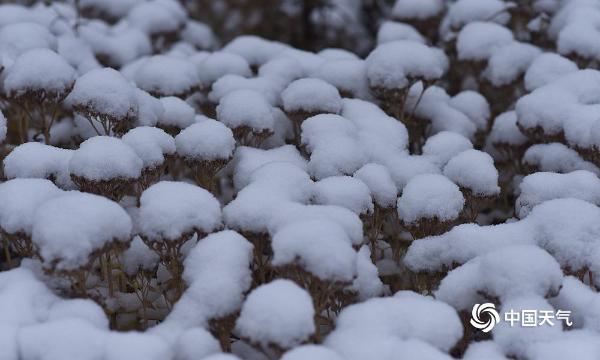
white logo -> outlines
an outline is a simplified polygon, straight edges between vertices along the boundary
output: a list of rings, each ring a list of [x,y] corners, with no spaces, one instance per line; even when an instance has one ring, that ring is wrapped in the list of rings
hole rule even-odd
[[[493,303],[485,303],[481,304],[475,304],[472,310],[472,316],[470,322],[472,326],[486,333],[492,330],[496,324],[500,321],[500,317],[498,312],[497,312]],[[487,319],[482,319],[482,315],[486,318]]]

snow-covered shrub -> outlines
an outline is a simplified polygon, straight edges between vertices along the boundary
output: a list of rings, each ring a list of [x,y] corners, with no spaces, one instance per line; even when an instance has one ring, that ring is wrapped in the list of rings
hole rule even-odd
[[[599,5],[589,0],[528,0],[261,1],[93,0],[58,2],[25,0],[0,5],[0,261],[0,358],[10,360],[98,359],[189,360],[281,359],[286,360],[532,359],[598,358],[600,260],[600,84],[598,34]],[[469,322],[472,305],[491,301],[499,313],[517,310],[572,311],[573,325],[520,327],[501,320],[490,333],[482,333]]]
[[[58,274],[63,274],[71,279],[73,293],[83,297],[87,297],[86,278],[86,273],[91,271],[93,263],[103,257],[102,263],[108,268],[104,272],[109,289],[109,295],[113,297],[113,286],[111,256],[116,256],[128,246],[131,239],[132,223],[128,213],[116,203],[100,196],[85,193],[71,192],[45,201],[36,210],[34,216],[31,239],[36,252],[42,261],[45,268]]]
[[[3,163],[4,167],[4,175],[7,179],[24,178],[33,178],[48,179],[54,182],[60,187],[67,190],[71,189],[75,186],[71,180],[69,170],[69,163],[74,152],[73,150],[59,148],[34,142],[28,142],[15,147],[4,159]]]
[[[239,143],[243,145],[247,145],[254,144],[257,148],[267,138],[273,134],[274,130],[275,115],[272,107],[262,94],[253,90],[242,90],[233,91],[224,96],[220,101],[216,109],[217,119],[231,129]]]
[[[123,134],[131,127],[138,114],[138,102],[134,88],[120,73],[110,68],[92,70],[78,78],[69,96],[66,100],[73,108],[77,112],[84,116],[86,120],[90,121],[93,129],[97,134]]]
[[[276,352],[292,348],[308,340],[315,330],[314,318],[315,314],[311,297],[307,292],[291,281],[287,280],[276,280],[267,284],[259,286],[248,295],[241,309],[240,316],[236,323],[236,329],[242,337],[267,352],[272,348]]]
[[[55,197],[63,195],[63,192],[48,180],[36,179],[13,179],[0,184],[0,195],[3,200],[0,209],[0,232],[3,240],[2,247],[4,248],[7,262],[11,265],[10,252],[13,251],[23,257],[29,257],[33,256],[35,252],[31,239],[34,222],[34,216],[38,208],[45,202]]]
[[[114,200],[118,200],[128,193],[141,176],[144,165],[143,161],[130,146],[120,139],[106,136],[97,136],[84,141],[78,149],[74,151],[69,161],[68,168],[73,182],[78,186],[80,190],[105,196]]]
[[[417,176],[410,180],[403,190],[401,196],[398,200],[398,214],[400,219],[409,230],[415,239],[419,239],[428,235],[433,235],[443,233],[449,229],[459,218],[463,210],[465,204],[465,200],[458,186],[444,176],[436,174],[426,174]]]
[[[445,166],[443,170],[444,175],[460,187],[465,199],[466,214],[467,220],[474,221],[478,214],[487,203],[501,192],[498,183],[498,172],[494,165],[492,157],[486,153],[478,150],[471,149],[460,153],[451,158]]]
[[[201,186],[214,192],[215,188],[215,176],[229,161],[233,157],[233,153],[235,149],[235,141],[233,133],[228,127],[217,121],[211,119],[207,119],[186,128],[176,136],[175,141],[178,155],[186,161],[193,169],[196,182]]]
[[[36,128],[43,137],[46,144],[50,144],[50,129],[60,110],[60,103],[70,92],[77,76],[75,70],[61,56],[50,50],[41,48],[27,51],[17,57],[13,65],[6,70],[3,81],[3,91],[11,102],[17,103],[23,113],[23,121],[29,120],[33,122],[32,127]],[[21,134],[22,138],[27,134]]]
[[[137,231],[146,244],[159,255],[161,261],[170,273],[173,281],[172,287],[176,290],[175,299],[182,294],[182,283],[180,279],[182,271],[182,246],[194,236],[201,237],[218,229],[221,225],[221,208],[217,200],[207,191],[197,186],[181,182],[162,181],[151,186],[143,192],[140,198],[140,206],[137,218]]]
[[[175,96],[185,98],[192,93],[199,87],[200,80],[193,63],[184,59],[162,55],[156,55],[143,61],[135,72],[132,79],[139,88],[157,97]]]
[[[304,78],[292,82],[281,94],[283,108],[294,123],[294,131],[298,145],[299,144],[300,132],[301,126],[306,119],[312,116],[323,113],[332,114],[337,114],[342,110],[341,97],[337,89],[332,85],[320,79],[310,78]]]
[[[141,175],[138,181],[139,188],[138,192],[141,192],[157,181],[165,170],[168,161],[174,157],[176,150],[175,142],[173,138],[160,128],[141,126],[132,129],[123,136],[122,140],[125,144],[129,145],[143,162],[143,166]]]

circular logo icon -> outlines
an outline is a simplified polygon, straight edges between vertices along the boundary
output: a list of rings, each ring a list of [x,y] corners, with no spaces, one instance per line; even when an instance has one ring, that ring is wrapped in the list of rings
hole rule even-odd
[[[500,321],[500,317],[498,313],[495,308],[495,305],[491,303],[484,303],[482,304],[475,304],[472,310],[472,316],[470,322],[472,326],[486,333],[492,330],[496,324]]]

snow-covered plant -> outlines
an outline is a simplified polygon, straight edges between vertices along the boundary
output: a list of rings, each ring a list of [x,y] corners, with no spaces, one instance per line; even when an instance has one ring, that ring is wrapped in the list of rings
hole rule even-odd
[[[11,253],[15,253],[22,257],[33,257],[35,253],[31,239],[34,222],[34,215],[38,208],[45,202],[55,197],[63,195],[63,192],[48,180],[36,179],[13,179],[0,184],[0,195],[3,200],[0,209],[0,234],[2,238],[2,247],[4,251],[4,256],[9,268],[12,264]]]
[[[133,86],[116,70],[109,68],[91,70],[78,78],[69,96],[66,100],[72,107],[74,111],[84,116],[90,123],[97,135],[124,134],[133,124],[138,115],[138,103]]]
[[[210,119],[205,120],[187,127],[176,136],[175,141],[178,155],[193,169],[194,178],[199,185],[214,193],[217,189],[216,175],[229,161],[233,157],[233,153],[236,145],[233,132],[228,127],[217,121]]]
[[[404,225],[413,236],[414,239],[419,239],[429,235],[434,235],[444,233],[458,221],[463,211],[465,203],[465,199],[458,186],[444,176],[436,174],[427,174],[414,177],[404,188],[401,196],[398,200],[398,214],[400,219]]]
[[[106,136],[97,136],[84,141],[77,150],[73,152],[68,166],[72,181],[78,186],[80,190],[105,196],[111,199],[118,200],[132,191],[132,187],[141,176],[144,165],[143,161],[130,146],[120,139]]]
[[[495,197],[500,194],[500,188],[498,185],[498,172],[494,165],[492,157],[486,153],[478,150],[466,150],[451,158],[445,166],[443,170],[444,175],[460,187],[462,193],[465,199],[465,216],[468,221],[474,221],[481,210]]]
[[[131,240],[132,223],[128,213],[116,203],[100,196],[77,192],[71,192],[52,198],[40,204],[33,217],[33,226],[31,232],[31,239],[36,253],[43,263],[43,267],[52,273],[68,277],[71,282],[71,290],[73,294],[83,297],[88,297],[87,278],[93,270],[94,263],[99,262],[101,277],[105,284],[107,292],[110,297],[114,296],[115,279],[113,277],[113,263],[117,258],[118,254],[128,247]]]
[[[240,336],[267,353],[273,352],[279,354],[308,340],[315,331],[315,312],[312,299],[308,293],[290,280],[276,280],[266,284],[262,285],[253,290],[246,299],[241,309],[240,316],[236,322],[236,329]]]
[[[367,75],[370,87],[386,111],[392,116],[406,124],[410,133],[420,131],[417,124],[412,121],[412,114],[419,101],[417,100],[413,108],[405,115],[405,102],[411,88],[417,83],[421,82],[421,95],[430,86],[443,76],[448,68],[448,59],[442,50],[416,42],[403,40],[381,44],[372,51],[366,60],[367,64]]]
[[[320,79],[310,78],[304,78],[293,82],[281,93],[283,108],[294,123],[294,132],[296,139],[298,145],[299,143],[302,123],[308,118],[315,115],[323,113],[332,114],[338,114],[341,110],[341,98],[337,89],[332,85]]]
[[[34,178],[47,179],[52,181],[58,186],[66,190],[73,189],[75,186],[70,178],[69,167],[69,163],[74,151],[34,142],[28,142],[15,147],[4,159],[3,164],[4,175],[7,179],[24,178]]]
[[[253,90],[245,90],[241,89],[230,92],[221,99],[216,109],[217,119],[231,129],[237,141],[242,145],[252,145],[258,148],[264,140],[273,134],[274,130],[275,115],[274,110],[264,96],[258,92]]]
[[[216,230],[221,226],[221,210],[219,202],[207,191],[197,186],[181,182],[162,181],[151,186],[143,192],[140,198],[140,204],[136,227],[138,233],[147,245],[159,255],[161,262],[165,265],[171,276],[167,289],[174,290],[174,299],[177,300],[183,292],[183,284],[181,277],[183,270],[182,262],[183,260],[182,247],[195,236],[199,238]]]
[[[373,360],[455,359],[474,360],[600,359],[600,221],[600,52],[598,44],[600,5],[591,0],[389,0],[383,1],[95,0],[57,1],[25,0],[0,5],[0,269],[0,359],[5,360],[249,360]],[[553,318],[555,325],[514,326],[502,315],[535,309],[552,313],[571,311],[572,326]],[[469,321],[481,303],[494,303],[501,320],[490,333],[481,332]]]
[[[48,49],[32,49],[20,55],[10,67],[4,72],[3,91],[13,106],[18,107],[14,121],[20,122],[19,128],[22,143],[28,140],[28,134],[24,132],[31,126],[38,130],[34,137],[42,136],[46,144],[50,144],[50,129],[61,113],[61,103],[72,89],[77,75],[72,66],[60,55]]]
[[[140,126],[132,129],[125,134],[121,139],[125,144],[129,145],[142,161],[143,165],[140,177],[137,183],[139,186],[138,193],[140,193],[154,183],[157,182],[166,169],[168,163],[174,158],[176,150],[175,142],[173,138],[160,128]]]

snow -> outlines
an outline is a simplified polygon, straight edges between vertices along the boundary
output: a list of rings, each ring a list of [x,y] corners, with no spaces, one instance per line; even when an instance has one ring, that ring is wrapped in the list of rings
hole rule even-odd
[[[41,204],[35,212],[32,231],[32,241],[39,250],[40,255],[46,266],[65,271],[74,270],[87,265],[93,252],[100,250],[114,242],[129,243],[131,234],[132,224],[130,217],[118,204],[100,196],[77,192],[71,192],[62,196],[56,197]]]
[[[6,140],[7,130],[7,122],[6,118],[2,112],[1,110],[0,113],[0,144],[4,142]]]
[[[158,241],[175,241],[186,235],[190,235],[195,231],[209,233],[217,229],[221,224],[221,210],[219,202],[207,191],[200,187],[182,182],[162,181],[145,190],[140,198],[139,229],[140,235],[153,242]]]
[[[334,222],[342,227],[353,245],[357,246],[363,243],[363,226],[358,214],[357,214],[346,208],[337,206],[319,205],[306,205],[298,203],[283,203],[272,216],[268,223],[268,230],[270,234],[273,234],[283,227],[295,221],[302,221],[326,219]]]
[[[340,314],[336,321],[336,329],[326,338],[325,345],[332,348],[345,356],[350,356],[353,351],[359,351],[363,346],[364,351],[370,348],[367,344],[371,341],[392,340],[419,340],[431,345],[443,351],[450,349],[462,336],[463,328],[456,311],[447,304],[437,300],[408,291],[401,291],[390,297],[371,299],[361,303],[348,306]],[[358,342],[357,346],[351,346],[352,341]],[[396,356],[402,352],[395,352]],[[351,357],[361,359],[365,357]]]
[[[124,143],[130,146],[143,162],[143,167],[147,169],[151,169],[161,165],[166,161],[166,156],[175,154],[176,147],[174,139],[160,128],[142,126],[130,130],[121,138]]]
[[[495,23],[489,22],[472,22],[465,26],[459,33],[456,42],[457,55],[460,60],[475,61],[481,61],[489,59],[493,55],[495,51],[508,45],[514,42],[513,35],[509,29]]]
[[[184,298],[189,298],[193,307],[189,309],[182,307],[183,312],[179,313],[177,308],[171,313],[171,317],[182,316],[188,317],[195,312],[201,312],[205,318],[220,318],[237,311],[241,306],[246,292],[250,287],[252,279],[250,267],[253,249],[253,245],[242,236],[234,231],[227,230],[212,234],[200,240],[197,245],[193,248],[184,262],[184,268],[183,277],[189,287],[184,294]],[[185,303],[185,299],[181,299],[179,303]]]
[[[210,119],[192,125],[184,129],[176,136],[175,141],[178,155],[186,159],[195,160],[215,160],[220,159],[227,160],[231,158],[235,149],[235,141],[232,131],[223,123]]]
[[[551,53],[545,53],[538,56],[531,64],[527,70],[524,77],[525,87],[528,91],[532,91],[545,85],[567,74],[575,72],[579,69],[576,64],[568,59],[557,54]]]
[[[579,170],[565,174],[546,172],[538,172],[524,177],[519,186],[520,194],[515,203],[516,213],[521,219],[529,214],[534,207],[548,200],[564,198],[572,198],[584,200],[594,204],[600,204],[600,181],[595,174],[584,170]]]
[[[493,52],[488,61],[488,66],[485,71],[485,75],[494,86],[498,87],[510,84],[516,81],[529,67],[536,58],[541,54],[541,50],[535,46],[526,43],[514,42]]]
[[[265,12],[254,1],[239,7],[219,2],[197,3],[172,0],[85,0],[0,5],[0,160],[0,233],[0,349],[0,359],[213,360],[296,360],[531,359],[599,359],[600,287],[600,87],[599,4],[591,0],[534,0],[527,2],[495,0],[396,0],[383,3],[338,0],[304,13],[301,2],[284,1]],[[509,309],[570,310],[574,326],[512,327],[503,320],[485,337],[468,326],[468,317],[474,303],[493,302],[502,317]],[[209,192],[195,184],[208,175],[215,181]],[[109,249],[113,280],[103,272]],[[313,25],[303,38],[302,15]],[[174,290],[173,277],[184,281]]]
[[[374,207],[369,188],[365,183],[358,179],[348,176],[332,176],[321,180],[315,183],[315,194],[314,199],[317,204],[328,205],[335,205],[347,208],[358,214],[370,214],[374,211]]]
[[[290,145],[285,145],[281,147],[265,150],[249,147],[241,146],[236,149],[233,161],[234,171],[233,179],[236,190],[240,190],[250,183],[250,179],[253,172],[264,165],[273,162],[287,162],[301,169],[306,170],[307,163],[295,147]]]
[[[73,150],[64,149],[35,142],[28,142],[15,147],[4,159],[4,174],[7,179],[22,178],[31,178],[48,179],[52,178],[60,187],[67,189],[72,189],[75,185],[71,182],[69,170],[69,163],[74,153]]]
[[[39,24],[32,22],[17,22],[12,24],[8,24],[0,28],[0,49],[3,56],[8,57],[11,62],[20,55],[29,50],[39,48],[43,48],[52,50],[56,48],[56,38],[47,28]]]
[[[46,49],[34,49],[25,52],[16,59],[14,64],[7,70],[4,80],[4,89],[11,97],[18,98],[29,92],[33,93],[40,90],[44,91],[48,101],[55,101],[59,100],[68,93],[76,79],[76,72],[61,56],[50,50]]]
[[[508,111],[499,115],[495,118],[488,138],[491,143],[495,145],[501,144],[506,145],[519,146],[525,144],[527,141],[527,137],[523,135],[517,126],[517,115],[515,111]]]
[[[353,279],[356,268],[356,253],[352,248],[351,242],[343,228],[333,221],[325,219],[300,220],[280,228],[272,237],[273,258],[271,262],[273,266],[280,266],[297,264],[310,273],[324,281],[341,281],[348,282]]]
[[[438,16],[444,9],[444,2],[441,0],[396,0],[396,1],[392,9],[392,16],[399,19],[415,19],[422,20]]]
[[[398,191],[389,171],[385,166],[374,163],[368,163],[354,173],[353,177],[359,179],[369,188],[371,196],[377,205],[383,208],[395,207],[398,195]]]
[[[500,191],[498,184],[498,179],[499,175],[497,170],[494,166],[494,162],[491,156],[484,152],[472,149],[460,153],[450,159],[444,168],[443,173],[444,175],[462,188],[470,190],[475,196],[486,197],[498,195]]]
[[[80,29],[81,36],[94,54],[100,58],[106,63],[118,67],[123,66],[143,55],[150,55],[152,51],[152,45],[149,37],[145,33],[125,22],[120,22],[111,27],[105,28],[96,24],[91,24],[88,26],[82,26]]]
[[[499,344],[505,354],[512,356],[521,357],[525,355],[526,350],[530,344],[541,343],[550,343],[562,335],[562,330],[561,326],[538,326],[533,328],[517,326],[511,327],[509,322],[500,322],[492,332],[495,342]],[[512,309],[516,312],[529,309],[535,309],[539,311],[549,311],[554,312],[555,310],[543,296],[526,296],[513,299],[502,304],[502,312],[505,309]]]
[[[239,55],[247,61],[251,66],[259,66],[274,58],[279,52],[283,51],[286,47],[284,44],[262,38],[257,36],[247,35],[237,37],[223,47],[223,52]]]
[[[122,75],[114,69],[108,68],[104,68],[90,71],[78,78],[73,88],[66,101],[73,106],[95,115],[107,116],[113,119],[123,119],[136,116],[138,111],[138,103],[134,89]]]
[[[441,32],[452,30],[456,31],[468,24],[477,21],[493,21],[501,24],[505,24],[509,21],[510,16],[506,10],[511,6],[501,0],[458,0],[451,5],[441,26]]]
[[[564,145],[559,143],[550,143],[548,144],[535,144],[528,148],[523,156],[523,163],[534,167],[541,171],[547,172],[568,173],[578,170],[586,170],[598,175],[600,174],[600,169],[594,164],[584,160],[581,157],[575,150],[571,149]]]
[[[211,85],[220,78],[226,75],[237,75],[245,77],[250,77],[252,72],[248,63],[243,57],[232,53],[222,52],[214,52],[206,57],[196,66],[196,70],[200,79],[201,85],[205,88],[210,88]]]
[[[181,36],[183,40],[199,49],[203,50],[210,49],[216,46],[218,41],[215,35],[210,27],[204,23],[198,21],[192,20],[187,20],[185,27],[182,31]]]
[[[368,81],[366,75],[366,65],[364,60],[354,59],[344,59],[340,60],[330,60],[322,64],[312,76],[321,79],[334,86],[344,95],[358,98],[369,98]]]
[[[174,127],[182,129],[186,128],[195,122],[195,111],[190,105],[181,99],[173,96],[159,98],[164,110],[162,116],[160,116],[157,122],[159,126]]]
[[[472,143],[465,137],[457,133],[446,131],[442,131],[428,138],[423,147],[423,154],[429,156],[435,157],[436,162],[443,166],[452,158],[456,155],[464,151],[472,149],[473,147]]]
[[[400,22],[390,21],[384,21],[379,28],[377,34],[377,44],[381,44],[393,41],[402,40],[407,40],[422,43],[426,43],[425,38],[413,27],[409,25]]]
[[[302,345],[295,348],[285,353],[281,358],[281,360],[303,360],[307,359],[316,360],[342,360],[342,357],[332,350],[320,345]]]
[[[494,251],[473,259],[448,273],[441,283],[435,294],[436,299],[446,302],[459,310],[470,310],[475,303],[481,303],[488,299],[499,298],[500,302],[523,296],[530,296],[537,295],[543,297],[547,294],[557,293],[562,283],[563,274],[559,264],[551,255],[536,246],[526,245],[507,247]]]
[[[135,96],[137,100],[138,106],[138,110],[137,125],[144,126],[155,126],[159,120],[164,114],[165,110],[161,101],[142,90],[135,88]]]
[[[210,93],[208,95],[209,100],[215,103],[219,103],[222,98],[232,92],[238,90],[246,89],[247,90],[254,90],[261,93],[262,96],[273,106],[278,105],[281,101],[280,94],[287,84],[287,82],[277,77],[267,76],[262,76],[251,78],[246,78],[242,76],[229,74],[223,76],[213,83]]]
[[[361,58],[355,54],[351,51],[340,48],[326,48],[316,53],[320,56],[328,60],[358,60]]]
[[[149,34],[155,34],[175,32],[183,27],[185,21],[187,16],[185,10],[176,1],[162,0],[152,0],[147,2],[141,2],[130,10],[127,15],[127,20],[134,26]]]
[[[184,59],[162,55],[156,55],[149,58],[141,64],[135,73],[133,80],[137,86],[153,95],[160,96],[181,96],[189,94],[199,86],[200,79],[193,63]]]
[[[444,75],[448,68],[448,60],[443,51],[437,48],[432,48],[422,44],[410,41],[395,41],[378,45],[369,55],[366,60],[367,64],[367,74],[370,86],[375,88],[396,89],[406,88],[412,79],[421,79],[429,81],[437,80]]]
[[[457,186],[444,176],[436,174],[424,174],[416,176],[409,181],[402,191],[402,195],[398,200],[398,214],[401,220],[407,223],[413,223],[422,218],[431,219],[436,218],[441,221],[450,221],[456,219],[462,211],[465,201],[462,194]]]
[[[384,285],[380,279],[378,270],[371,260],[371,253],[369,249],[365,244],[358,250],[356,266],[357,274],[353,287],[357,290],[360,300],[364,301],[370,298],[378,297],[382,295],[384,291]]]
[[[247,297],[241,309],[240,315],[236,323],[236,329],[242,337],[247,339],[264,347],[274,344],[284,349],[292,348],[304,342],[313,334],[315,330],[313,301],[308,292],[289,280],[279,279],[260,286],[253,290]]]
[[[69,163],[69,172],[73,175],[81,177],[93,181],[102,181],[128,179],[136,179],[140,177],[143,166],[143,161],[130,146],[120,139],[106,136],[95,136],[83,142],[78,149],[74,151]]]
[[[486,131],[488,127],[488,120],[490,119],[491,111],[490,106],[486,98],[478,92],[466,90],[468,91],[462,91],[451,98],[448,103],[451,107],[460,111],[466,115],[475,124],[478,131]]]
[[[0,204],[0,226],[2,230],[10,234],[22,233],[30,236],[34,223],[34,215],[37,209],[45,202],[55,197],[63,195],[63,191],[58,188],[51,182],[47,180],[37,179],[13,179],[0,184],[0,196],[3,200]]]
[[[312,196],[314,183],[303,169],[293,164],[286,162],[272,162],[261,166],[251,173],[247,186],[237,193],[236,198],[224,207],[223,211],[225,223],[231,228],[258,233],[263,233],[267,232],[267,226],[274,214],[286,205],[297,202],[306,204]]]
[[[284,110],[288,113],[302,111],[312,113],[329,113],[336,114],[340,112],[342,104],[340,95],[337,89],[332,85],[320,79],[310,78],[304,78],[293,82],[281,93],[282,102]]]
[[[217,119],[232,129],[247,127],[257,132],[272,131],[274,127],[274,114],[271,106],[264,96],[258,92],[253,90],[235,90],[224,96],[220,101],[216,109]]]

